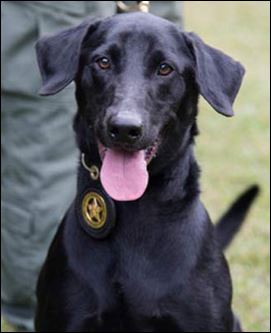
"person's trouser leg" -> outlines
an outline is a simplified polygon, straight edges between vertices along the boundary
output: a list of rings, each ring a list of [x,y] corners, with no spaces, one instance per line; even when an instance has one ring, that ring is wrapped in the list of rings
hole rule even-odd
[[[178,25],[179,27],[183,27],[183,2],[181,1],[150,1],[150,5],[149,12],[152,14],[162,17],[171,21]],[[128,6],[133,6],[135,5],[137,1],[122,1]]]
[[[62,104],[44,105],[22,100],[6,94],[2,100],[2,108],[5,114],[2,118],[3,127],[2,154],[2,184],[1,217],[2,224],[1,241],[2,290],[1,295],[2,311],[8,321],[16,325],[30,327],[35,305],[35,289],[37,276],[41,265],[46,255],[47,249],[56,229],[58,223],[68,206],[75,192],[76,164],[76,152],[71,127],[72,112]],[[62,112],[66,113],[64,121]]]
[[[183,14],[182,1],[151,1],[151,3],[150,12],[155,15],[162,17],[171,21],[178,25],[178,26],[183,27]]]
[[[2,9],[2,75],[1,98],[1,156],[2,160],[1,171],[1,307],[3,317],[12,324],[32,331],[35,306],[35,291],[38,274],[57,226],[75,193],[77,155],[72,127],[72,119],[76,109],[74,98],[74,90],[72,86],[55,97],[42,98],[38,97],[37,92],[40,86],[40,78],[37,67],[34,45],[36,41],[46,29],[47,22],[44,14],[40,14],[19,3],[7,2]],[[63,27],[70,24],[63,24],[65,16],[63,13],[61,19]],[[48,28],[50,30],[57,26],[57,22]]]

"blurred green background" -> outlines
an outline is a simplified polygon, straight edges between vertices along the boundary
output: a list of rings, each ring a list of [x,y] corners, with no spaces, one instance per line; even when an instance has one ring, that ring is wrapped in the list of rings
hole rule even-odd
[[[270,54],[270,3],[266,1],[184,1],[184,17],[186,30],[195,31],[208,43],[222,50],[241,62],[246,68],[247,72],[234,109],[236,114],[234,118],[225,118],[215,112],[202,99],[199,125],[201,134],[197,141],[197,154],[202,170],[202,197],[214,222],[218,218],[239,193],[243,191],[249,184],[255,183],[260,184],[262,191],[259,199],[254,206],[243,229],[227,253],[231,268],[234,284],[234,307],[241,319],[246,332],[270,332],[270,278],[269,274],[270,266],[269,256],[270,216],[270,179],[269,172],[270,166],[269,153],[270,149],[269,114],[270,84],[269,80],[270,66],[269,58]],[[1,332],[14,331],[1,321]]]
[[[199,119],[200,135],[197,139],[197,156],[202,169],[202,198],[212,218],[215,222],[237,195],[245,189],[249,184],[256,183],[261,185],[261,194],[251,211],[244,227],[227,253],[234,282],[234,309],[241,319],[246,332],[270,332],[270,263],[269,259],[270,249],[269,237],[270,233],[270,162],[269,158],[270,144],[270,107],[269,103],[270,95],[270,2],[264,1],[184,1],[184,17],[186,30],[193,31],[199,34],[207,43],[220,49],[242,63],[246,68],[246,75],[235,105],[235,118],[225,118],[215,112],[202,99]]]

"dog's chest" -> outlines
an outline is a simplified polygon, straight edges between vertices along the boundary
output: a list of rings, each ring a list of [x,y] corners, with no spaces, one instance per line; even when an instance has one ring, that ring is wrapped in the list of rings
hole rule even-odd
[[[180,275],[181,273],[177,266],[173,264],[176,259],[171,253],[170,249],[167,249],[157,243],[145,248],[141,246],[137,248],[131,245],[119,248],[114,257],[114,269],[110,278],[110,283],[116,303],[126,308],[129,312],[144,316],[152,317],[160,316],[163,306],[164,301],[180,287],[181,281]]]
[[[132,216],[128,219],[118,221],[116,229],[110,238],[105,242],[94,243],[95,254],[87,266],[96,268],[90,270],[91,277],[88,281],[95,281],[95,287],[90,285],[97,297],[97,306],[100,310],[101,317],[106,313],[112,313],[116,311],[123,313],[127,313],[131,316],[150,317],[161,317],[168,309],[171,302],[180,302],[179,298],[184,285],[190,271],[190,265],[194,262],[188,257],[180,235],[184,233],[176,224],[162,223],[162,221],[147,221],[138,213],[136,217]],[[94,254],[93,249],[90,253]]]

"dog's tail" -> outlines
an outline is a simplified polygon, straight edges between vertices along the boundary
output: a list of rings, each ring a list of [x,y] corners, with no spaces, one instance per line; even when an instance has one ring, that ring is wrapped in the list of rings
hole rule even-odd
[[[226,249],[232,241],[234,237],[239,230],[242,225],[249,210],[249,209],[259,193],[260,190],[258,185],[253,185],[244,192],[237,199],[220,219],[216,226],[216,230],[219,243],[223,249]]]

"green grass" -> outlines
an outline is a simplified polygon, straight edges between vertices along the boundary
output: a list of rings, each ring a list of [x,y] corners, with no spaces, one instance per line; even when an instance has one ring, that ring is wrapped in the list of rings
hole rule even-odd
[[[270,322],[269,318],[270,306],[269,252],[270,247],[269,238],[270,183],[269,172],[270,167],[269,154],[270,149],[269,116],[269,75],[270,71],[269,54],[269,20],[270,4],[266,1],[217,1],[213,2],[205,1],[187,1],[184,5],[185,25],[187,30],[197,32],[207,43],[221,49],[241,62],[246,68],[246,75],[234,108],[236,117],[227,119],[217,114],[205,101],[201,100],[201,111],[199,117],[199,125],[201,134],[197,141],[197,154],[202,170],[202,176],[203,200],[214,220],[218,218],[238,193],[242,192],[249,184],[256,183],[260,184],[262,191],[259,199],[254,206],[250,213],[245,226],[227,253],[234,282],[234,308],[241,318],[246,332],[270,332]]]
[[[2,319],[1,320],[1,332],[14,332],[15,330]]]
[[[239,192],[246,188],[249,184],[256,183],[260,184],[262,191],[260,198],[252,209],[246,224],[227,254],[229,259],[234,283],[234,308],[242,320],[246,332],[270,332],[269,314],[270,310],[269,268],[269,238],[270,232],[269,225],[270,215],[269,186],[270,182],[269,175],[270,164],[269,159],[269,71],[269,16],[270,6],[268,1],[187,1],[184,5],[184,11],[186,29],[197,32],[208,43],[223,50],[243,63],[247,69],[247,73],[235,107],[236,116],[230,119],[224,118],[216,113],[202,100],[199,121],[201,134],[197,141],[197,153],[203,173],[202,177],[203,199],[212,217],[215,221]],[[12,332],[10,328],[1,322],[1,332]]]

